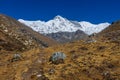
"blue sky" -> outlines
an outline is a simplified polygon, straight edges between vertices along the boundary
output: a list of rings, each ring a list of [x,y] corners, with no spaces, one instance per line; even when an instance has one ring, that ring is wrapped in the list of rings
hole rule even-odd
[[[21,18],[27,20],[41,20],[45,21],[49,20],[53,18],[57,15],[60,15],[67,18],[67,19],[81,21],[88,21],[93,23],[110,22],[110,23],[117,20],[120,20],[120,0],[0,0],[0,13],[8,15],[17,19]]]

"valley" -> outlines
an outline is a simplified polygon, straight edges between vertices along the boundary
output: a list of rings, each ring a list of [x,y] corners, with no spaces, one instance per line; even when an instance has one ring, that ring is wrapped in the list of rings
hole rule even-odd
[[[39,31],[36,32],[33,28],[30,28],[30,26],[23,24],[16,20],[12,18],[2,14],[0,14],[0,80],[120,80],[120,27],[120,22],[116,21],[110,25],[109,23],[108,25],[103,28],[100,29],[100,32],[97,33],[92,35],[88,34],[81,30],[77,30],[72,32],[64,32],[50,33],[49,36],[53,35],[52,37],[48,37],[48,35],[46,34],[41,33],[41,35]],[[62,53],[62,55],[60,54],[54,54],[57,53]],[[56,59],[50,59],[51,57]],[[65,21],[66,19],[61,18]],[[56,37],[60,37],[61,38],[56,38]],[[58,19],[60,16],[56,18]]]

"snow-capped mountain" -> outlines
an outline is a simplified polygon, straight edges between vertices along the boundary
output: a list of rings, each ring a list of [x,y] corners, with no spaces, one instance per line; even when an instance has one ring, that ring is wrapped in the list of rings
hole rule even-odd
[[[54,19],[47,21],[48,22],[37,20],[39,21],[29,21],[21,19],[17,20],[20,22],[30,27],[34,30],[38,32],[43,34],[47,34],[61,32],[76,32],[77,30],[81,30],[87,34],[90,35],[94,33],[97,33],[101,31],[110,25],[110,24],[106,22],[107,23],[93,24],[89,22],[83,21],[80,22],[74,21],[69,20],[58,15],[58,17],[57,15]]]

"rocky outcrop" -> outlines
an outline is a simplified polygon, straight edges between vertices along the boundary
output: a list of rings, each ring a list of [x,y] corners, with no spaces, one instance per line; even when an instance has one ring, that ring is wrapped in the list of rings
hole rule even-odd
[[[78,30],[75,32],[61,32],[55,33],[47,34],[47,36],[56,40],[57,41],[62,43],[69,42],[77,40],[84,40],[88,38],[88,35],[83,32],[84,31]]]

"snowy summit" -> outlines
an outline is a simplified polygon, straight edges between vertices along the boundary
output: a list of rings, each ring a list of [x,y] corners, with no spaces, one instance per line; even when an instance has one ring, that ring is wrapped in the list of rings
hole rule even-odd
[[[81,30],[87,34],[90,35],[94,33],[98,33],[102,31],[104,29],[110,25],[110,24],[106,22],[107,23],[93,24],[89,22],[83,21],[80,22],[76,21],[72,21],[62,17],[58,15],[58,17],[57,15],[54,19],[47,21],[48,22],[38,20],[36,21],[31,21],[20,19],[18,21],[30,27],[34,30],[38,32],[43,34],[47,34],[61,32],[74,32],[78,30]]]

